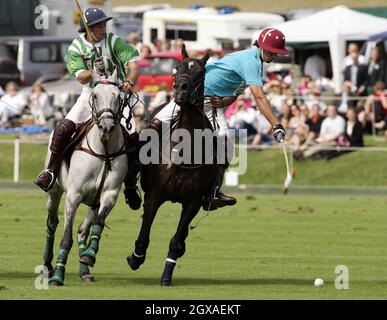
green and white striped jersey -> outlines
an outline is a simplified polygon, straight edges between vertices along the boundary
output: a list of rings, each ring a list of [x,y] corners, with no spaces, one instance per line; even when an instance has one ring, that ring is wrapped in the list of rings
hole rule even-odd
[[[104,58],[105,65],[110,72],[114,72],[114,68],[118,68],[118,76],[119,80],[124,81],[130,70],[128,70],[128,62],[141,60],[137,49],[112,33],[108,33],[106,37],[101,41],[95,44],[96,48],[101,56]],[[92,44],[85,39],[85,35],[83,34],[73,40],[73,41],[69,47],[66,60],[66,65],[68,70],[72,75],[76,76],[81,72],[87,70],[91,70],[96,56]],[[94,85],[90,83],[85,86],[91,87]]]

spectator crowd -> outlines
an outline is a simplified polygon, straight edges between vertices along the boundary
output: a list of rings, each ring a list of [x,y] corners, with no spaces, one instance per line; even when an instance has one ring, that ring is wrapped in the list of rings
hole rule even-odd
[[[378,46],[372,49],[368,63],[364,56],[360,55],[358,45],[351,42],[348,46],[348,54],[343,61],[343,77],[342,92],[335,95],[332,90],[331,81],[327,78],[325,61],[316,52],[306,60],[302,74],[297,76],[295,71],[292,67],[286,75],[282,74],[266,72],[265,93],[273,108],[287,132],[287,142],[293,146],[295,160],[301,160],[319,155],[329,159],[337,154],[326,150],[336,146],[347,147],[363,147],[363,133],[373,133],[373,130],[384,131],[387,141],[387,66],[385,53],[379,51]],[[4,91],[0,88],[0,129],[14,126],[30,124],[53,128],[56,122],[55,109],[43,86],[39,84],[33,85],[29,94],[20,93],[17,83],[10,82],[5,86]],[[270,125],[257,108],[248,87],[231,106],[216,112],[224,112],[230,129],[246,129],[248,143],[255,145],[270,145],[274,143]],[[157,93],[151,96],[144,92],[139,92],[140,99],[145,103],[137,103],[134,109],[134,117],[140,130],[144,127],[146,116],[162,103],[168,102],[172,95],[165,84],[161,84]],[[180,40],[163,43],[156,39],[152,45],[145,45],[140,42],[135,34],[129,34],[127,41],[138,49],[142,58],[146,59],[152,53],[171,50],[179,51],[184,41]],[[212,60],[219,58],[213,55]]]

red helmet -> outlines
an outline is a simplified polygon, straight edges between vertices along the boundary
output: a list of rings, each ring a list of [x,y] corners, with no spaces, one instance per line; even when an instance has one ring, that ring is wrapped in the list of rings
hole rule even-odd
[[[285,49],[285,37],[283,33],[277,29],[273,28],[265,28],[261,33],[259,37],[258,42],[259,47],[270,52],[276,53],[279,54],[287,54],[288,52],[289,51]]]

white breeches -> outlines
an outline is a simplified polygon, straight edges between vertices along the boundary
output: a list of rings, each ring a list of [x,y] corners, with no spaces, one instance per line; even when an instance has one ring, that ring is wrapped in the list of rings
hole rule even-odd
[[[156,114],[154,118],[158,119],[162,122],[166,124],[170,124],[172,120],[177,114],[181,107],[175,103],[173,98],[169,103]],[[216,117],[219,127],[220,128],[215,128],[218,132],[218,136],[223,136],[227,135],[227,124],[226,119],[224,114],[224,110],[220,109],[217,109],[217,117]],[[210,106],[209,102],[205,102],[204,107],[204,112],[213,126],[213,111]]]

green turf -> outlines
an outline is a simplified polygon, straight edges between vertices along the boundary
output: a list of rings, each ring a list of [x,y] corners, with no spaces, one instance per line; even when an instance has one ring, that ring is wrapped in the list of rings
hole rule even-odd
[[[324,186],[355,186],[382,187],[386,185],[387,177],[387,171],[386,152],[369,152],[357,151],[328,161],[324,160],[310,160],[293,163],[297,174],[293,185],[306,186],[315,185]],[[239,177],[240,184],[257,185],[281,185],[285,179],[286,173],[284,158],[281,149],[276,150],[250,151],[248,153],[247,173]],[[31,144],[23,144],[20,145],[20,161],[21,165],[20,172],[20,180],[31,182],[42,169],[47,149],[47,145]],[[0,146],[1,150],[0,159],[0,182],[12,181],[13,177],[13,160],[14,150],[13,144],[2,144]],[[383,147],[387,147],[387,142],[377,142],[372,137],[366,136],[366,146]]]
[[[299,162],[294,162],[293,166],[296,172],[296,177],[293,185],[330,186],[385,186],[387,179],[387,171],[386,152],[367,152],[359,151],[346,154],[328,161],[320,159],[316,160],[311,159]],[[281,185],[286,177],[286,170],[284,158],[281,150],[266,150],[262,151],[249,151],[247,171],[244,175],[240,176],[240,183],[253,185],[258,184],[272,184]]]
[[[387,198],[379,196],[323,196],[238,194],[238,206],[216,211],[204,219],[188,238],[186,255],[178,261],[174,276],[175,286],[170,288],[160,287],[159,281],[168,248],[169,240],[176,228],[178,217],[178,206],[167,204],[162,207],[155,221],[146,263],[137,271],[131,271],[126,262],[126,256],[131,253],[141,222],[139,216],[125,208],[122,196],[107,222],[110,228],[104,230],[96,265],[93,269],[97,282],[91,284],[81,283],[78,277],[77,251],[75,246],[69,256],[65,287],[38,290],[34,288],[34,267],[42,263],[46,217],[43,192],[32,190],[16,190],[6,191],[2,189],[0,195],[0,299],[387,299],[387,285],[387,239],[385,213]],[[349,290],[337,290],[334,285],[336,275],[334,271],[337,265],[346,265],[349,269]],[[321,288],[314,288],[313,281],[318,277],[325,279],[326,285]],[[61,213],[55,248],[57,249],[63,226]],[[76,227],[87,210],[83,207],[77,215]],[[200,211],[198,218],[204,214]]]

